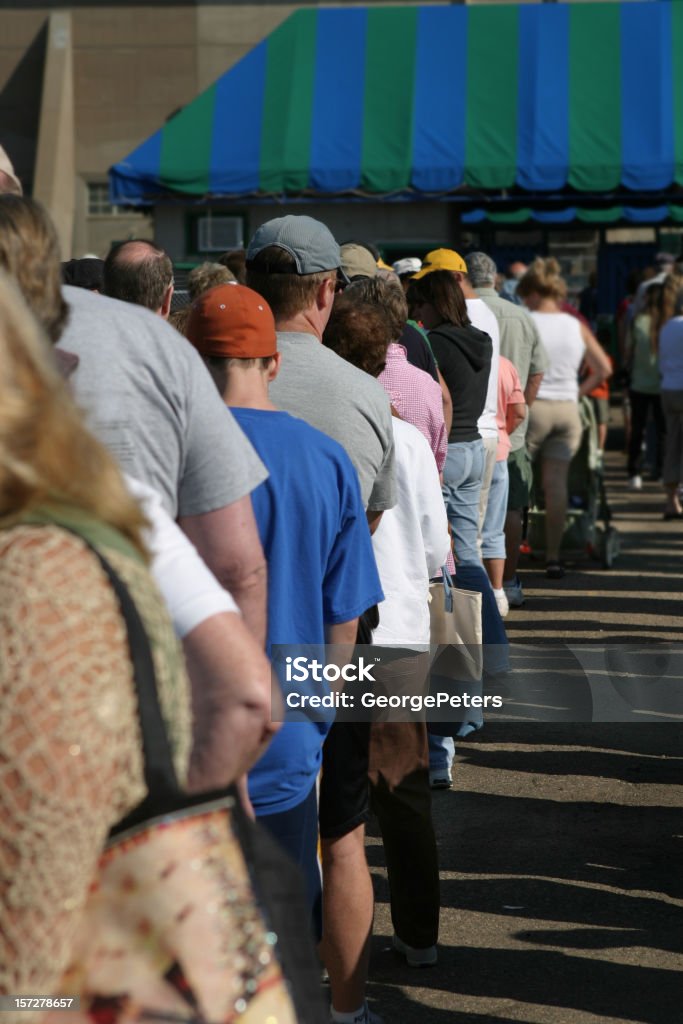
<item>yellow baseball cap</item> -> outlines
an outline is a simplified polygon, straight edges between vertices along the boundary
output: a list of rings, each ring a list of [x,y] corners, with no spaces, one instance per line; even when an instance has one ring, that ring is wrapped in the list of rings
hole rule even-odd
[[[416,280],[425,276],[431,272],[443,270],[453,272],[468,273],[465,261],[458,253],[453,250],[441,248],[428,253],[423,261],[421,269],[413,276],[412,280]]]

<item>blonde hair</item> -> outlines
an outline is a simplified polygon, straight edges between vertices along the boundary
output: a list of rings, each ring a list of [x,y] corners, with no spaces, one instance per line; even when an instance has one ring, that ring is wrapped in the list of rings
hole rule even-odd
[[[553,258],[543,258],[537,257],[520,280],[517,289],[517,294],[521,297],[537,294],[542,298],[550,298],[561,304],[567,297],[567,286],[561,275],[560,266],[557,260]]]
[[[0,196],[0,268],[14,278],[27,303],[52,342],[59,339],[68,318],[68,308],[62,296],[62,287],[59,243],[55,227],[46,210],[38,201],[25,196],[4,194]]]
[[[189,273],[187,281],[189,296],[192,303],[204,292],[219,285],[237,281],[234,273],[227,267],[219,263],[205,262],[198,265]]]
[[[0,525],[9,525],[19,520],[23,514],[47,503],[74,506],[112,526],[125,536],[145,555],[142,534],[146,521],[139,507],[127,491],[117,465],[107,451],[87,430],[56,367],[52,350],[13,282],[0,272]]]

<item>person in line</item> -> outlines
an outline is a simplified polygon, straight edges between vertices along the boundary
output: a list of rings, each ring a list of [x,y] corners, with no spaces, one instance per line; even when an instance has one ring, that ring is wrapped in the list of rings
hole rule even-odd
[[[11,160],[5,149],[0,144],[0,194],[23,195],[23,188],[20,180],[16,174]]]
[[[62,279],[64,284],[84,288],[90,291],[101,293],[104,287],[104,261],[93,257],[85,257],[81,259],[73,259],[62,263]]]
[[[234,250],[231,250],[225,253],[218,258],[217,262],[231,271],[237,283],[246,284],[246,250],[242,248]]]
[[[220,394],[268,467],[269,477],[251,496],[268,566],[269,578],[267,652],[273,658],[273,645],[354,645],[359,614],[383,599],[355,469],[341,445],[299,419],[278,410],[269,398],[269,384],[277,377],[281,364],[272,312],[263,298],[243,285],[222,285],[207,291],[193,304],[187,336],[206,362]],[[264,756],[249,773],[249,796],[257,816],[303,870],[318,942],[321,937],[321,889],[317,855],[317,807],[316,780],[321,767],[323,741],[330,727],[322,721],[286,722]]]
[[[55,994],[71,953],[79,917],[108,833],[146,794],[136,695],[126,629],[118,602],[90,545],[110,561],[130,592],[149,638],[159,686],[159,698],[179,781],[186,781],[191,744],[190,696],[179,648],[162,601],[146,569],[142,511],[126,489],[112,457],[86,430],[51,359],[48,345],[17,292],[3,275],[0,279],[0,691],[0,846],[11,853],[0,865],[0,991]]]
[[[499,367],[498,398],[498,425],[499,447],[483,529],[482,556],[500,614],[505,618],[509,611],[508,601],[503,585],[503,576],[506,559],[505,536],[505,516],[509,489],[508,462],[510,450],[510,435],[526,419],[526,407],[519,377],[515,368],[509,360],[501,355]]]
[[[495,315],[500,330],[500,354],[513,364],[519,376],[527,409],[533,404],[548,364],[548,359],[534,321],[521,306],[502,297],[495,290],[497,267],[491,257],[482,252],[474,252],[465,257],[470,279],[477,294]],[[529,507],[533,473],[525,442],[528,420],[527,416],[511,434],[508,461],[508,502],[505,520],[506,560],[503,577],[503,589],[509,607],[521,607],[524,603],[524,596],[517,570],[523,531],[523,511]]]
[[[373,634],[373,644],[393,648],[384,683],[391,693],[403,682],[409,693],[419,693],[429,669],[428,651],[430,639],[429,582],[445,562],[450,548],[447,523],[437,469],[427,439],[410,422],[404,422],[394,409],[394,437],[397,465],[398,500],[396,506],[384,514],[381,526],[372,538],[386,600],[380,605],[380,624]],[[436,964],[440,901],[437,845],[432,821],[426,722],[416,721],[371,723],[369,768],[372,806],[378,818],[383,838],[389,881],[394,947],[412,967]],[[324,335],[324,344],[372,376],[381,375],[397,326],[384,312],[383,287],[396,289],[395,285],[374,281],[349,287],[336,303]],[[440,393],[435,384],[437,407],[441,406]]]
[[[494,314],[477,294],[470,280],[467,264],[460,254],[453,250],[441,248],[428,253],[424,258],[421,270],[414,276],[413,281],[417,282],[435,271],[448,271],[462,292],[469,322],[476,328],[489,336],[491,340],[491,358],[484,407],[477,421],[477,428],[483,444],[485,459],[479,498],[478,541],[481,547],[481,535],[496,458],[498,440],[497,419],[498,364],[500,352],[500,338],[498,324]]]
[[[71,367],[70,386],[78,404],[85,409],[90,426],[128,474],[156,490],[168,514],[179,522],[220,584],[232,594],[255,641],[262,646],[265,642],[265,564],[249,495],[268,472],[224,406],[199,355],[159,317],[137,307],[78,289],[61,287],[59,249],[55,228],[43,207],[32,199],[0,195],[0,266],[12,276],[61,359]],[[215,750],[214,731],[221,733],[227,751],[247,768],[271,717],[270,678],[260,658],[233,657],[230,632],[222,633],[223,658],[211,669],[220,676],[208,714],[197,719],[196,748]],[[212,656],[207,648],[206,659],[189,657],[193,687],[201,687]]]
[[[666,497],[663,519],[668,520],[683,518],[683,507],[680,500],[679,490],[683,477],[683,291],[679,291],[673,307],[673,316],[662,325],[659,335],[659,364],[661,383],[661,402],[666,424],[666,433],[662,476]]]
[[[632,320],[627,329],[624,358],[629,375],[629,393],[631,416],[631,426],[628,449],[628,485],[630,490],[642,491],[642,446],[649,414],[651,411],[656,433],[656,449],[652,475],[655,480],[661,480],[665,442],[665,420],[661,405],[661,384],[659,364],[657,321],[662,289],[662,285],[654,285],[645,293],[644,307]]]
[[[437,357],[453,400],[453,421],[449,437],[448,452],[443,474],[444,498],[453,535],[456,560],[459,565],[481,565],[477,543],[479,516],[479,501],[485,464],[485,453],[478,422],[486,401],[493,348],[490,336],[474,327],[470,321],[462,292],[449,270],[437,270],[414,280],[408,294],[411,311],[417,315],[429,332],[430,343]]]
[[[385,315],[392,340],[384,349],[385,362],[379,373],[373,373],[385,389],[398,416],[417,427],[429,443],[439,472],[443,469],[447,450],[447,434],[444,419],[441,389],[430,375],[411,364],[401,341],[408,317],[408,306],[402,289],[395,283],[377,276],[363,279],[351,284],[344,294],[348,298],[380,307]],[[360,365],[357,359],[344,356],[355,365]]]
[[[501,298],[516,305],[523,306],[522,301],[518,294],[518,284],[528,269],[527,265],[521,261],[517,260],[512,262],[508,267],[506,273],[505,278],[501,285],[500,294]]]
[[[147,308],[165,320],[169,317],[174,289],[173,268],[171,261],[166,253],[148,240],[137,239],[125,241],[114,246],[106,257],[104,265],[104,293],[110,297]]]
[[[404,292],[407,292],[412,277],[419,272],[422,266],[422,261],[417,257],[405,257],[394,262],[392,266],[394,271],[398,277]]]
[[[478,543],[479,529],[480,493],[485,470],[485,452],[478,425],[487,397],[493,345],[490,336],[471,325],[461,287],[449,270],[437,270],[413,281],[407,297],[411,311],[429,330],[430,341],[452,396],[453,418],[443,475],[442,490],[452,535],[458,585],[482,593],[482,629],[485,673],[495,675],[507,669],[507,640],[501,616],[487,575],[483,567]],[[454,753],[452,740],[430,734],[430,773],[433,788],[448,788],[451,784],[451,769]]]
[[[278,408],[299,417],[341,443],[359,475],[361,494],[371,532],[380,527],[382,514],[396,503],[391,407],[382,386],[323,346],[322,338],[337,293],[348,282],[341,271],[341,250],[327,227],[310,217],[290,215],[267,222],[256,231],[247,248],[247,285],[263,296],[273,311],[283,369],[270,387],[270,398]],[[330,977],[333,1019],[350,1024],[366,1024],[374,1019],[365,999],[373,908],[373,891],[364,848],[364,830],[369,811],[367,776],[369,731],[367,725],[335,722],[324,744],[319,816],[323,872],[323,957]]]
[[[529,309],[538,329],[549,359],[549,365],[529,414],[527,445],[532,460],[540,460],[542,486],[545,504],[546,574],[549,579],[561,579],[565,572],[560,556],[560,551],[568,502],[567,486],[569,465],[580,444],[582,431],[578,405],[579,398],[589,393],[612,373],[608,358],[590,331],[575,317],[561,310],[566,297],[566,287],[556,260],[537,258],[519,283],[517,291]],[[578,381],[579,369],[584,361],[589,372],[579,387]]]
[[[400,333],[396,335],[396,343],[405,350],[407,362],[412,366],[429,374],[441,387],[442,414],[446,427],[446,433],[450,429],[452,410],[450,394],[443,378],[438,369],[425,332],[413,321],[409,320],[402,304],[394,297],[387,310],[400,326]],[[392,270],[381,270],[375,261],[370,250],[363,245],[352,243],[342,246],[342,267],[354,286],[373,281],[382,281],[386,285],[400,282],[400,278]],[[354,256],[352,262],[345,261],[345,251]],[[389,291],[385,295],[392,296]]]
[[[206,291],[223,284],[236,283],[236,278],[230,269],[219,263],[203,262],[194,267],[188,274],[187,285],[190,304]]]

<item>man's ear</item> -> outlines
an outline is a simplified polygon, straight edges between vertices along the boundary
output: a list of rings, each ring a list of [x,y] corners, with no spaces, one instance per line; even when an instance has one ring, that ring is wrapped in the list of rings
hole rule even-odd
[[[274,379],[275,380],[279,373],[281,368],[282,356],[281,352],[276,352],[273,357],[270,365],[268,369],[267,381],[269,385]]]
[[[161,317],[167,320],[170,314],[172,297],[174,292],[174,286],[172,282],[168,287],[164,295],[159,313]]]
[[[336,286],[335,279],[330,278],[326,278],[319,286],[316,298],[316,303],[319,310],[327,312],[331,311],[334,302]]]

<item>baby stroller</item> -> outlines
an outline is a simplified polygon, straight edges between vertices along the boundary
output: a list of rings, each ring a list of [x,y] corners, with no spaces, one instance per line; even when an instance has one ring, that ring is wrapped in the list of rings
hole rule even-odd
[[[590,398],[584,397],[580,400],[579,407],[583,431],[580,446],[570,465],[568,483],[569,501],[561,548],[562,555],[569,560],[577,560],[586,555],[598,561],[605,570],[611,568],[620,551],[619,533],[611,523],[612,515],[606,496],[602,462],[597,443],[597,422]],[[532,557],[543,553],[545,546],[545,511],[543,505],[543,496],[537,464],[534,471],[533,504],[528,511],[527,541],[525,549]]]

